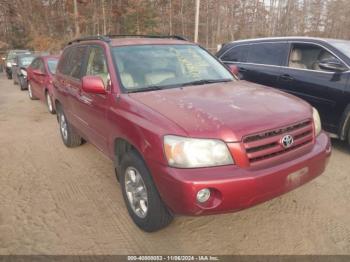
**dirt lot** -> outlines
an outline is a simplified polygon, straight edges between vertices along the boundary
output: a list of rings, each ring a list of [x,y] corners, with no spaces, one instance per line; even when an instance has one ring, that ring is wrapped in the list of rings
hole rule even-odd
[[[62,144],[55,117],[47,113],[45,105],[37,101],[30,101],[26,92],[22,92],[0,73],[0,254],[175,254],[350,254],[350,150],[337,141],[333,141],[334,149],[328,170],[320,177],[306,185],[281,197],[247,210],[231,214],[195,218],[191,217],[179,217],[167,228],[159,232],[150,234],[141,232],[132,222],[128,215],[122,199],[121,191],[114,175],[112,163],[89,143],[74,149],[68,149]]]

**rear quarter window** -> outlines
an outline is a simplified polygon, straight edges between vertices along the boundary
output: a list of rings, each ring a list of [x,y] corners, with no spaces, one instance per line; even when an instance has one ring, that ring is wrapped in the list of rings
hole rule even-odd
[[[287,52],[287,43],[260,43],[256,44],[252,44],[251,43],[248,57],[246,62],[258,64],[272,65],[281,66],[284,62],[286,58]]]

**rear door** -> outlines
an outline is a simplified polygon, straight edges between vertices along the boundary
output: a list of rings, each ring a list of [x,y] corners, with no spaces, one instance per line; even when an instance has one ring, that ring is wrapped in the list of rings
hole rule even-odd
[[[40,58],[36,58],[31,65],[29,71],[30,77],[30,81],[31,89],[33,93],[35,96],[39,96],[39,94],[41,78],[39,74],[36,72],[40,72],[41,64],[41,60]]]
[[[55,85],[57,92],[60,97],[60,101],[63,105],[64,110],[69,122],[85,135],[87,123],[83,120],[79,106],[79,102],[81,86],[82,67],[83,65],[86,53],[87,48],[86,44],[81,46],[72,46],[65,50],[58,66],[55,81]]]
[[[297,96],[305,100],[319,110],[324,128],[328,131],[333,132],[337,132],[340,119],[345,103],[344,91],[346,87],[349,75],[349,72],[338,72],[323,70],[317,65],[322,59],[329,58],[337,59],[343,63],[337,56],[325,47],[319,44],[310,43],[290,42],[290,53],[287,64],[280,76],[278,86],[280,89]]]
[[[260,43],[253,43],[236,46],[231,49],[222,56],[222,59],[226,64],[233,63],[238,65],[241,79],[269,86],[276,87],[282,66],[286,61],[288,53],[288,44],[285,42],[262,42]],[[237,58],[235,62],[233,58]]]
[[[41,58],[39,58],[38,63],[38,71],[41,73],[36,76],[37,82],[36,88],[35,92],[40,99],[43,100],[45,99],[45,95],[44,93],[46,82],[46,77],[47,73],[44,62]]]

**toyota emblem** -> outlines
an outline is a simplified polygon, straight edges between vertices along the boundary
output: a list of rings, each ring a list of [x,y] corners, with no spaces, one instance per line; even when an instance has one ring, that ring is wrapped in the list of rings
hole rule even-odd
[[[282,137],[280,142],[281,144],[284,148],[288,148],[292,146],[294,142],[294,140],[293,136],[289,135],[286,135]]]

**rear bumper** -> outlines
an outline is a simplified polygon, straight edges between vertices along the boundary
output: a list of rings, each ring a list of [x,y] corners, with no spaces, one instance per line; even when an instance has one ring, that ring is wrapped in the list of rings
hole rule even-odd
[[[152,173],[158,189],[163,200],[170,209],[176,214],[193,215],[200,215],[230,212],[243,209],[271,199],[298,187],[318,176],[324,171],[331,153],[331,146],[329,138],[325,133],[321,133],[317,138],[312,150],[308,153],[298,158],[271,167],[258,170],[254,170],[250,168],[241,168],[233,165],[220,167],[191,169],[183,169],[173,168],[153,162],[148,164]],[[197,191],[204,188],[211,188],[211,198],[203,204],[196,201]]]

